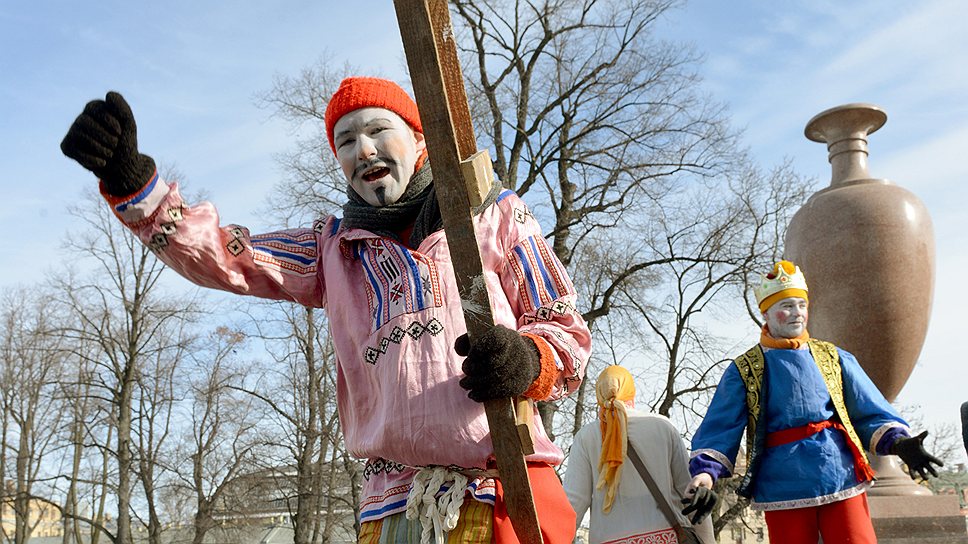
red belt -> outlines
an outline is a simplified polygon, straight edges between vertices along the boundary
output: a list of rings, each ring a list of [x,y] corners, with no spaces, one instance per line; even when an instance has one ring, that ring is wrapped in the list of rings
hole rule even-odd
[[[859,482],[874,480],[874,472],[858,447],[850,437],[846,429],[842,423],[829,420],[820,422],[812,423],[799,427],[786,429],[769,433],[766,437],[766,447],[774,447],[804,439],[818,433],[822,430],[828,428],[836,429],[842,433],[854,459],[855,474]]]

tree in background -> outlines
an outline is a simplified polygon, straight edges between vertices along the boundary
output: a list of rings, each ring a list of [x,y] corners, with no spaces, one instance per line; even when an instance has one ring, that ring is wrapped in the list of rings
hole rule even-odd
[[[256,336],[264,343],[275,364],[260,375],[258,384],[246,385],[245,391],[265,403],[277,430],[270,439],[280,455],[269,458],[270,464],[264,468],[278,475],[277,491],[283,494],[293,521],[295,544],[312,544],[328,541],[335,532],[353,535],[358,533],[359,525],[345,526],[348,511],[354,514],[351,519],[358,519],[359,470],[355,463],[347,461],[336,405],[336,362],[325,321],[315,309],[284,302],[256,303],[259,318],[253,320],[257,330]]]
[[[722,106],[702,94],[695,71],[699,57],[688,48],[655,37],[663,16],[676,4],[671,1],[595,0],[516,3],[456,0],[454,4],[465,77],[482,142],[493,150],[496,172],[505,185],[525,197],[540,220],[553,225],[549,235],[558,257],[569,267],[583,295],[583,314],[602,342],[621,331],[622,352],[656,343],[665,346],[647,360],[663,370],[664,394],[654,407],[668,415],[684,394],[707,390],[712,348],[694,326],[696,317],[710,302],[742,292],[722,288],[740,282],[744,267],[757,265],[776,250],[776,232],[798,203],[803,184],[785,167],[765,177],[752,167]],[[586,421],[585,384],[574,398],[562,401],[564,407],[575,401],[574,417],[563,428],[572,433]],[[556,434],[551,415],[557,408],[544,402],[541,413],[551,436]],[[595,364],[628,360],[624,353]],[[694,370],[683,373],[683,356]],[[755,199],[775,197],[761,204]]]
[[[90,352],[96,348],[86,343],[76,343],[71,346],[70,354],[66,354],[66,369],[57,388],[65,410],[65,419],[60,438],[66,448],[64,465],[70,466],[62,477],[68,482],[62,507],[63,521],[63,544],[79,544],[87,540],[96,544],[100,533],[94,526],[103,526],[104,501],[100,502],[99,515],[82,520],[84,514],[81,504],[82,494],[91,487],[88,482],[99,479],[82,476],[88,451],[86,446],[90,440],[90,431],[99,409],[99,404],[91,394],[93,370],[90,362],[93,358]],[[83,357],[74,354],[85,353]]]
[[[47,301],[48,293],[22,288],[5,292],[0,304],[0,407],[2,411],[2,442],[0,452],[0,476],[4,486],[0,491],[0,503],[6,520],[8,508],[12,509],[14,534],[3,534],[4,540],[18,544],[26,543],[43,516],[36,514],[55,509],[52,505],[40,503],[34,499],[34,495],[46,495],[50,490],[48,474],[44,474],[45,466],[50,464],[48,453],[57,446],[57,433],[51,431],[60,427],[63,419],[62,402],[57,393],[57,384],[65,370],[66,351],[61,340],[55,333],[58,317]]]
[[[782,252],[782,240],[777,234],[807,196],[806,185],[785,165],[765,177],[754,171],[738,179],[727,178],[724,183],[697,185],[686,200],[686,208],[677,210],[656,210],[652,223],[666,234],[650,251],[672,257],[653,271],[658,281],[658,286],[627,284],[620,289],[624,336],[634,336],[636,330],[645,329],[655,341],[652,358],[658,362],[647,369],[646,384],[652,384],[650,408],[661,415],[672,416],[675,407],[685,411],[678,420],[688,423],[705,415],[702,392],[714,389],[724,368],[741,347],[709,329],[710,319],[700,321],[702,312],[709,311],[721,322],[743,323],[741,333],[756,332],[759,322],[744,320],[748,307],[743,301],[751,271],[769,268]]]
[[[275,185],[268,197],[265,216],[279,218],[278,227],[304,226],[319,218],[334,213],[338,215],[345,201],[346,179],[329,146],[325,128],[325,109],[329,99],[335,92],[344,77],[360,73],[348,64],[337,69],[324,59],[314,65],[304,68],[297,76],[277,75],[271,89],[262,93],[259,102],[262,107],[272,110],[275,115],[291,124],[295,137],[291,150],[276,157],[286,177]]]
[[[157,325],[158,337],[166,339],[159,349],[146,350],[141,364],[135,375],[136,388],[134,393],[132,430],[134,441],[134,459],[138,466],[137,474],[141,487],[140,497],[144,502],[147,518],[140,516],[142,524],[147,527],[149,544],[161,544],[162,521],[158,505],[158,486],[169,479],[172,468],[180,464],[182,460],[171,457],[170,437],[174,430],[173,425],[177,425],[176,404],[182,395],[176,376],[181,373],[186,359],[197,348],[195,334],[187,320],[172,319]]]
[[[54,279],[55,297],[72,313],[62,332],[67,341],[84,346],[96,346],[96,350],[74,352],[74,356],[84,358],[92,369],[90,395],[102,400],[110,411],[103,421],[109,425],[109,431],[90,433],[92,437],[114,436],[115,444],[97,444],[109,457],[113,475],[108,479],[117,508],[117,531],[111,540],[123,544],[131,543],[132,478],[139,478],[139,468],[132,442],[133,432],[134,403],[138,390],[138,378],[146,364],[157,357],[166,357],[184,353],[186,337],[178,332],[198,317],[199,311],[194,300],[163,295],[158,284],[164,266],[151,255],[151,251],[119,224],[109,208],[93,194],[86,204],[72,211],[86,229],[68,238],[68,248],[94,265],[89,277],[82,279],[69,274]]]
[[[261,427],[262,417],[255,400],[239,391],[238,387],[244,383],[246,371],[237,353],[245,348],[245,336],[242,332],[219,325],[191,357],[192,363],[186,372],[188,424],[181,429],[181,441],[175,455],[176,464],[171,467],[177,477],[173,486],[179,489],[192,505],[193,544],[203,543],[208,533],[218,525],[214,515],[219,507],[233,501],[226,496],[231,493],[242,498],[254,499],[234,486],[242,475],[258,466],[256,459],[262,450],[266,429]]]

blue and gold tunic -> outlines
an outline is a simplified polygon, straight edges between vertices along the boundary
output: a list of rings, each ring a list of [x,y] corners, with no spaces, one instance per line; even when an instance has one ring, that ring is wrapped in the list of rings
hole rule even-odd
[[[847,435],[835,428],[827,428],[803,439],[765,449],[759,453],[759,468],[753,493],[752,508],[760,510],[777,510],[820,505],[846,499],[864,492],[872,484],[858,481]],[[766,394],[763,413],[759,414],[758,425],[765,425],[766,434],[838,418],[835,407],[821,372],[808,349],[764,349]],[[692,439],[691,473],[708,472],[715,478],[732,473],[748,418],[746,387],[736,364],[730,364],[720,382],[704,419]],[[909,436],[907,424],[886,400],[850,353],[837,348],[841,370],[843,398],[849,418],[861,442],[871,453],[886,454],[897,437]]]

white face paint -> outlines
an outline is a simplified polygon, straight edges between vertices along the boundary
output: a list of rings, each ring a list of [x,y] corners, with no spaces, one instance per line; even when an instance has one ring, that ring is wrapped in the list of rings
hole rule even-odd
[[[365,201],[374,206],[380,207],[395,203],[405,191],[414,172],[416,163],[425,148],[423,135],[414,131],[402,118],[392,111],[381,108],[364,108],[350,112],[339,119],[334,127],[334,142],[337,158],[350,185]]]
[[[799,297],[790,297],[779,300],[767,309],[763,315],[771,335],[776,338],[795,338],[799,336],[806,330],[808,318],[808,301]]]

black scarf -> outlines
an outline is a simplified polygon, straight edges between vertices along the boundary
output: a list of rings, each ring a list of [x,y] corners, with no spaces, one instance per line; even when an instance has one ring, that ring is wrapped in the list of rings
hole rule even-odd
[[[410,247],[417,248],[426,237],[444,228],[433,182],[432,172],[428,161],[423,166],[413,175],[400,199],[392,204],[378,207],[368,204],[351,186],[347,186],[348,201],[343,207],[343,218],[342,225],[346,228],[358,228],[367,230],[377,235],[400,241],[400,233],[413,224],[413,229],[409,242]],[[497,200],[501,189],[501,185],[496,179],[482,206],[474,210],[474,216]]]

